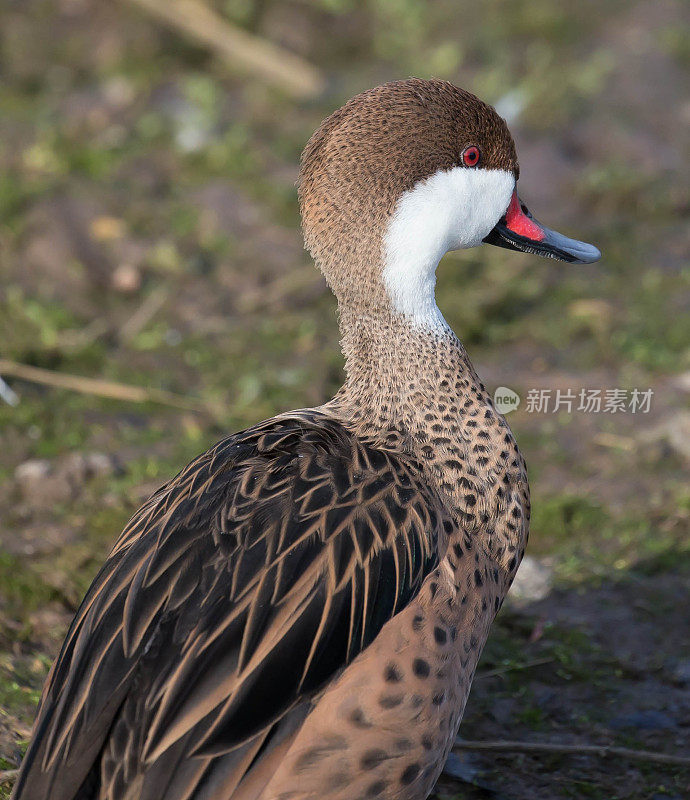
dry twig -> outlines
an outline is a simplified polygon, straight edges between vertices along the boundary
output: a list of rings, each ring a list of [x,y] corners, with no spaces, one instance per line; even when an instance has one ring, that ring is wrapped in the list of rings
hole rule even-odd
[[[602,757],[617,757],[633,761],[643,761],[653,763],[690,767],[690,757],[605,745],[597,745],[579,744],[573,745],[545,742],[546,743],[503,740],[485,741],[472,741],[457,739],[453,749],[494,752],[573,755],[592,755]]]
[[[151,402],[186,410],[212,414],[213,410],[201,401],[195,400],[163,390],[129,385],[107,380],[88,378],[35,367],[8,360],[0,359],[0,375],[10,376],[31,382],[79,392],[85,394],[138,403]]]
[[[17,769],[10,769],[8,770],[0,771],[0,785],[6,783],[13,782],[17,777],[19,770]]]
[[[497,668],[475,675],[474,681],[485,679],[492,677],[498,677],[513,671],[522,671],[537,666],[553,663],[555,659],[551,657],[537,659],[519,664],[509,665]]]
[[[318,69],[300,57],[272,43],[237,28],[199,0],[130,0],[175,29],[195,39],[214,51],[233,67],[241,67],[245,71],[277,86],[297,97],[311,98],[319,95],[325,89],[325,79]]]

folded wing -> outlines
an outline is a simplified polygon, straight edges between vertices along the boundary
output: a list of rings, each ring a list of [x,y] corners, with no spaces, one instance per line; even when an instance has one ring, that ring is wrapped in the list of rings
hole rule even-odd
[[[176,794],[193,797],[194,786],[207,779],[216,761],[225,757],[235,772],[224,785],[236,786],[289,714],[306,703],[375,638],[385,623],[409,603],[436,564],[444,532],[444,513],[438,497],[425,485],[416,464],[354,437],[340,423],[320,412],[305,412],[271,420],[225,440],[199,458],[153,496],[131,520],[90,589],[72,625],[45,688],[31,742],[15,791],[15,798],[49,796],[54,800],[90,797],[109,776],[105,750],[118,752],[118,780],[135,781],[150,771],[174,775],[182,761],[201,765],[196,771],[187,766],[178,775],[190,785]],[[228,757],[251,750],[253,758]]]

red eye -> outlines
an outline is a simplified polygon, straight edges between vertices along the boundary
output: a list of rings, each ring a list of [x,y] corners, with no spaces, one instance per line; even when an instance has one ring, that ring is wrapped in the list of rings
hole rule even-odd
[[[464,164],[469,167],[473,167],[477,166],[480,160],[480,151],[478,147],[474,146],[469,146],[463,151],[462,155],[462,159]]]

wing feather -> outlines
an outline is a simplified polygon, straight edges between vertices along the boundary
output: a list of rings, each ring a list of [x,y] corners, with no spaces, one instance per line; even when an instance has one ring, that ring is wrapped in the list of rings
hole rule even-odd
[[[31,743],[15,791],[16,799],[43,796],[49,787],[52,800],[74,800],[85,781],[107,780],[117,787],[125,779],[116,764],[125,762],[130,776],[176,775],[175,796],[191,797],[195,788],[188,781],[213,782],[213,763],[233,787],[243,779],[231,770],[251,768],[270,751],[274,729],[293,729],[286,721],[374,639],[385,623],[409,603],[438,562],[443,535],[441,501],[424,483],[419,465],[358,439],[323,412],[302,412],[268,421],[227,439],[202,456],[149,499],[127,526],[89,591],[73,623],[44,691]],[[192,757],[212,760],[195,767],[184,764]]]

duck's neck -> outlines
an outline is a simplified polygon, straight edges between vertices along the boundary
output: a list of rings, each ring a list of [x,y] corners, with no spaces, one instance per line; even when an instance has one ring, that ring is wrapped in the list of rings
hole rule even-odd
[[[347,360],[347,381],[324,409],[334,414],[359,435],[374,439],[381,446],[409,453],[418,462],[430,482],[438,489],[458,521],[457,540],[479,532],[482,548],[500,569],[505,589],[509,585],[524,547],[529,504],[525,466],[505,420],[494,408],[463,347],[448,325],[422,327],[399,315],[386,313],[370,319],[345,309],[341,314],[343,345]]]
[[[414,319],[381,306],[364,311],[341,305],[340,316],[342,346],[346,359],[346,381],[332,402],[332,407],[341,410],[362,432],[371,433],[393,429],[401,430],[418,441],[442,432],[449,437],[457,434],[458,418],[465,413],[462,408],[468,398],[475,400],[482,387],[462,345],[433,302],[424,319]]]

